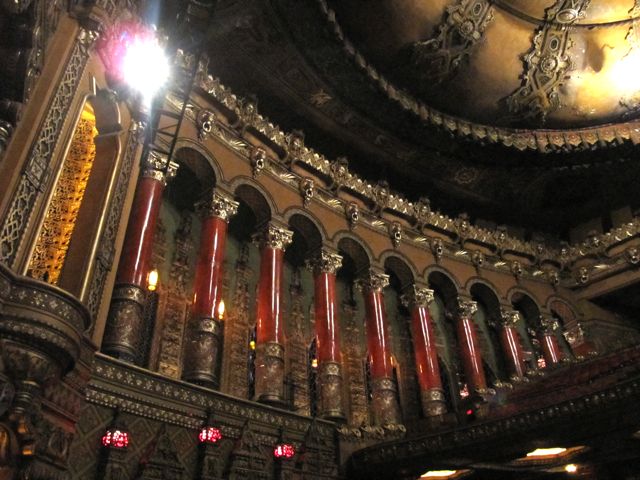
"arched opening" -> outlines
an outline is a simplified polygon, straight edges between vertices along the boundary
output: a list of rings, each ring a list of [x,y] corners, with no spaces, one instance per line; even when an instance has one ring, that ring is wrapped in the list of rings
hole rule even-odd
[[[516,325],[519,335],[523,342],[523,353],[528,369],[534,370],[545,365],[541,346],[537,338],[536,331],[540,329],[540,311],[535,301],[528,295],[522,292],[516,292],[511,296],[511,301],[514,309],[520,312],[522,320]]]
[[[458,290],[454,282],[445,274],[439,271],[433,271],[428,276],[428,284],[434,291],[434,300],[430,306],[431,316],[434,322],[438,354],[442,362],[441,365],[447,365],[442,371],[449,389],[445,393],[445,398],[450,402],[447,406],[449,411],[456,411],[460,402],[461,396],[466,389],[466,380],[458,354],[458,344],[454,324],[457,307]],[[447,388],[443,382],[443,389]]]
[[[477,327],[479,341],[487,380],[490,385],[495,385],[497,381],[503,381],[508,378],[504,354],[500,346],[499,336],[500,320],[501,315],[499,299],[492,289],[482,283],[476,283],[471,286],[470,291],[472,298],[477,304],[477,310],[474,316],[474,321]]]

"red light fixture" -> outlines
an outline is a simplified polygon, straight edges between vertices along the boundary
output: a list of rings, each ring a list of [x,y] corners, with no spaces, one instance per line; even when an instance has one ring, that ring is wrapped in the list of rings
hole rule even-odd
[[[109,428],[105,433],[102,438],[102,445],[107,448],[123,449],[128,447],[129,443],[129,436],[128,432],[115,428]]]
[[[223,437],[220,429],[213,427],[203,427],[199,434],[199,439],[200,443],[215,443],[222,439]]]
[[[290,444],[282,443],[277,445],[274,449],[274,457],[278,459],[288,459],[292,458],[295,454],[295,447]]]

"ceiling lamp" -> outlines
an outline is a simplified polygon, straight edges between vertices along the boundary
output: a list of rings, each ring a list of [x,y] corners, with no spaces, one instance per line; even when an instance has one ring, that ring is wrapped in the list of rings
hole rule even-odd
[[[556,456],[566,452],[567,450],[566,448],[558,447],[554,447],[552,448],[539,448],[533,451],[526,454],[527,457],[543,457]]]

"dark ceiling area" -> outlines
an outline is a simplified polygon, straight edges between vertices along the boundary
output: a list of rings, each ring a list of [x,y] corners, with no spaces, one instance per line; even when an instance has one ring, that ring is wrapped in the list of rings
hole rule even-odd
[[[551,2],[467,0],[409,1],[392,2],[349,0],[331,2],[288,0],[219,0],[206,45],[211,72],[238,95],[257,98],[259,111],[286,131],[303,130],[306,144],[331,159],[347,156],[350,169],[373,183],[382,180],[413,201],[427,196],[434,208],[453,217],[465,212],[474,220],[521,227],[525,237],[534,232],[567,239],[570,228],[598,217],[607,225],[610,212],[623,206],[640,207],[637,124],[640,100],[615,89],[616,59],[626,61],[627,43],[632,35],[632,0],[579,2],[573,12],[553,11]],[[598,61],[595,48],[607,42],[619,42]],[[535,83],[539,90],[525,102],[515,99]],[[619,89],[638,90],[637,82],[620,83]],[[533,60],[524,58],[532,52],[538,55]]]

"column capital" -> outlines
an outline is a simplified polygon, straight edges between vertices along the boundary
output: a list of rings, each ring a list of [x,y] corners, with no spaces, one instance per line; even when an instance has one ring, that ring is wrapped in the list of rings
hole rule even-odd
[[[380,291],[389,285],[389,275],[383,273],[374,269],[370,269],[362,276],[356,280],[355,285],[356,288],[361,291]]]
[[[402,304],[406,307],[414,306],[419,307],[428,307],[434,300],[434,290],[415,284],[413,284],[401,297]]]
[[[465,318],[469,318],[474,315],[477,311],[477,302],[463,297],[458,297],[457,301],[458,305],[458,313],[460,317]]]
[[[266,247],[283,250],[292,242],[293,232],[280,225],[270,222],[266,226],[257,236],[257,238],[262,248]]]
[[[179,167],[177,163],[170,161],[167,156],[155,151],[151,150],[147,152],[141,167],[143,177],[154,179],[165,184],[175,176]]]
[[[544,334],[550,334],[556,330],[560,328],[559,322],[550,315],[548,314],[540,314],[540,320],[541,332]]]
[[[235,201],[228,195],[215,190],[211,196],[212,197],[202,204],[202,210],[204,215],[208,217],[217,217],[228,222],[230,218],[236,214],[238,210],[239,202]]]
[[[335,275],[342,265],[343,257],[334,251],[323,247],[312,259],[307,262],[308,267],[311,268],[314,274],[326,273]]]
[[[507,327],[514,327],[518,322],[521,318],[520,312],[516,310],[501,308],[500,313],[500,322],[502,326]]]

